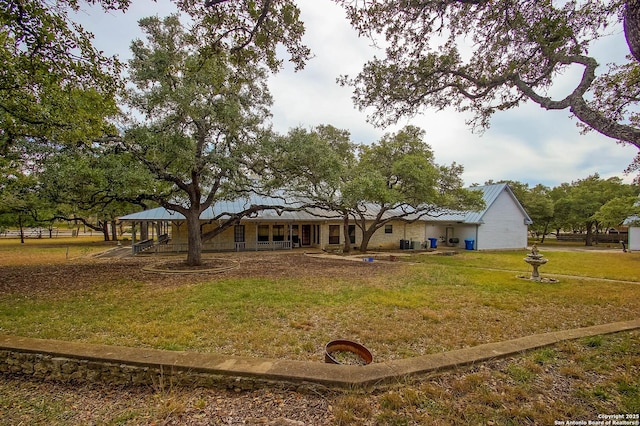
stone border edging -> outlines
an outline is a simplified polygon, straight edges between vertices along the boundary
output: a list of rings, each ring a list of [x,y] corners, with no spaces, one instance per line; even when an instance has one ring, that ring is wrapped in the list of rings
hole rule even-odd
[[[177,372],[181,374],[242,379],[258,382],[277,382],[301,385],[321,385],[332,388],[370,387],[389,383],[403,378],[499,358],[551,345],[566,340],[640,329],[640,319],[535,335],[446,352],[362,366],[328,364],[319,362],[226,356],[213,354],[111,346],[52,340],[0,335],[0,350],[9,353],[37,354],[55,359],[68,359],[92,363],[103,363],[112,368],[153,370],[160,374],[164,371]],[[1,365],[0,371],[12,371]],[[0,364],[7,363],[7,359],[0,359]]]
[[[165,274],[189,274],[212,273],[219,273],[234,269],[239,267],[240,262],[234,259],[218,258],[208,258],[205,260],[224,260],[228,265],[218,267],[197,269],[190,269],[186,268],[182,269],[173,269],[162,267],[168,263],[157,263],[152,265],[144,266],[142,269],[143,272],[147,272]]]

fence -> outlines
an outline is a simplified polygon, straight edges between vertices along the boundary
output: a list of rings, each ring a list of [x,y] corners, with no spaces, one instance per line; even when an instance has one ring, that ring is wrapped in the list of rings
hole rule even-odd
[[[592,241],[595,243],[620,243],[622,240],[626,245],[628,241],[628,233],[619,233],[617,234],[592,234]],[[567,233],[565,234],[560,234],[556,236],[557,241],[576,242],[586,242],[586,234],[581,234]]]

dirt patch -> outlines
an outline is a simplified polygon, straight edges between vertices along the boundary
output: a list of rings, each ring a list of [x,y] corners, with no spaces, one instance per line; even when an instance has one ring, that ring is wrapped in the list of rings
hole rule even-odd
[[[203,264],[206,269],[199,273],[165,275],[146,272],[143,269],[157,264],[172,265],[176,268],[184,268],[182,257],[162,257],[150,256],[116,259],[77,259],[64,264],[9,266],[0,267],[0,294],[51,295],[61,292],[77,291],[118,282],[128,281],[160,286],[177,286],[206,281],[224,280],[234,278],[278,278],[314,276],[319,277],[361,277],[374,276],[382,271],[400,265],[379,263],[351,262],[340,259],[311,257],[302,253],[250,253],[244,252],[205,256]],[[233,262],[238,267],[217,269],[221,264],[228,265]]]
[[[79,425],[95,424],[200,425],[248,425],[281,426],[326,425],[334,424],[330,398],[324,395],[297,392],[276,388],[266,388],[249,391],[198,388],[192,389],[173,387],[169,385],[149,387],[124,387],[89,384],[80,385],[67,383],[43,382],[27,378],[5,375],[0,386],[0,393],[6,396],[9,407],[0,405],[5,424],[56,424]]]

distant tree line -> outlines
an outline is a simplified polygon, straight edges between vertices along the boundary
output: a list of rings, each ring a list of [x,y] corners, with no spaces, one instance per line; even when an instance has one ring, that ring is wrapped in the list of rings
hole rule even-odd
[[[585,244],[590,247],[594,242],[594,235],[612,228],[620,227],[626,219],[635,216],[640,217],[640,187],[636,184],[626,184],[618,177],[603,179],[597,173],[585,178],[551,188],[539,184],[532,187],[524,183],[513,181],[502,181],[508,183],[534,222],[529,227],[530,232],[543,241],[548,234],[558,235],[563,232],[580,233],[584,235]]]

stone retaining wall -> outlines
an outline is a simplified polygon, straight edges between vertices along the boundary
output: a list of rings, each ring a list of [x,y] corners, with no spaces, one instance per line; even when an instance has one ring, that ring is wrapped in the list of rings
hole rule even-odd
[[[380,363],[372,363],[365,366],[331,364],[320,362],[229,356],[192,352],[169,351],[147,348],[135,348],[0,335],[0,374],[13,374],[28,375],[38,379],[78,382],[96,382],[123,385],[188,386],[222,387],[235,390],[252,389],[265,386],[319,392],[330,389],[374,388],[410,377],[508,356],[574,339],[640,329],[640,318],[632,320],[521,337],[507,341],[487,343],[473,347]]]
[[[47,380],[78,383],[105,383],[119,385],[147,385],[163,387],[172,386],[208,387],[233,389],[237,391],[254,389],[267,384],[274,386],[273,382],[251,378],[242,378],[211,374],[160,366],[141,366],[118,363],[69,358],[44,354],[4,350],[0,350],[0,374],[9,374],[29,376],[41,380]]]

